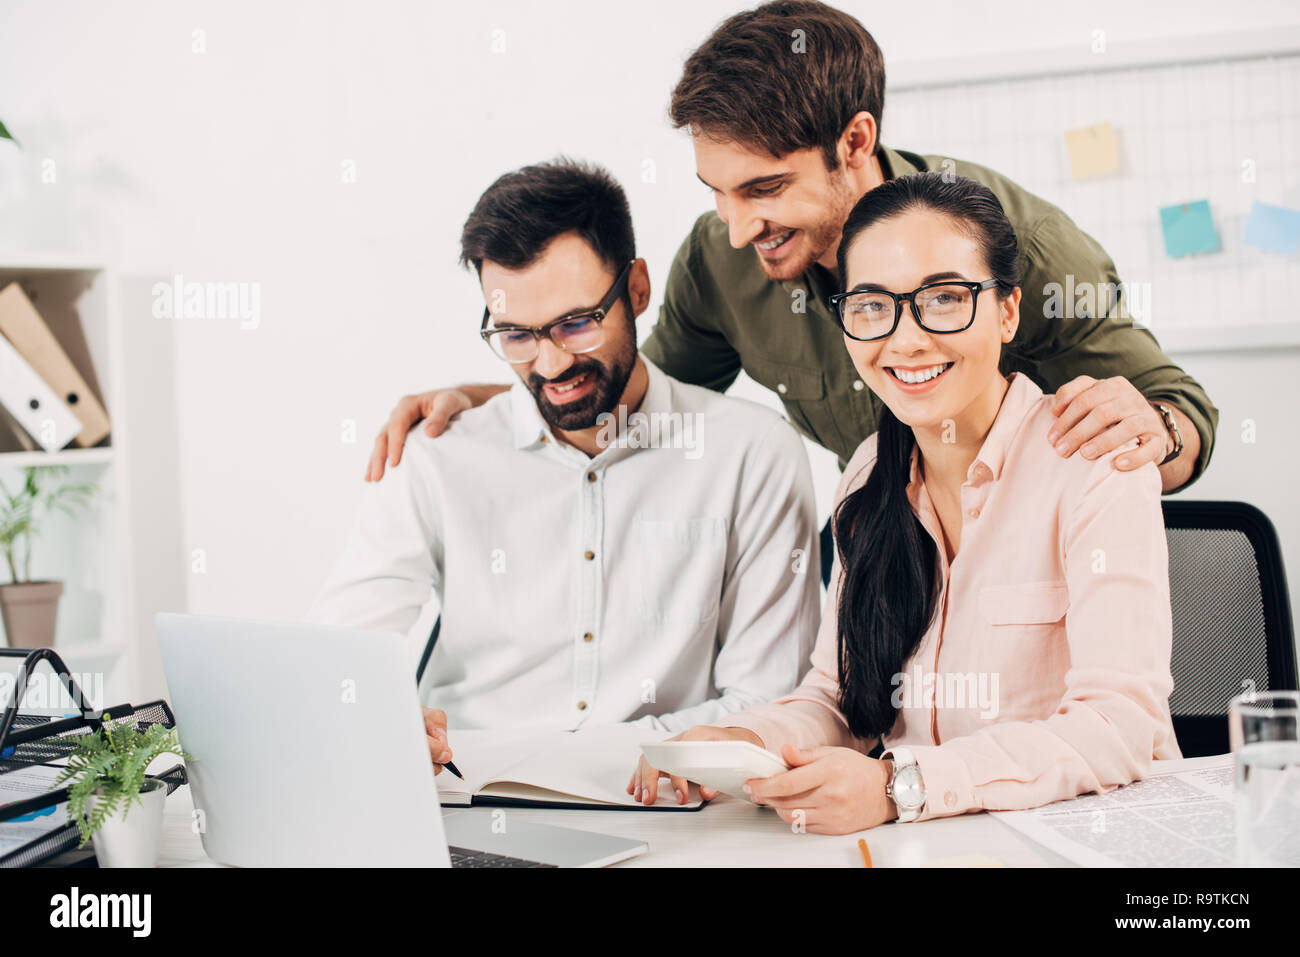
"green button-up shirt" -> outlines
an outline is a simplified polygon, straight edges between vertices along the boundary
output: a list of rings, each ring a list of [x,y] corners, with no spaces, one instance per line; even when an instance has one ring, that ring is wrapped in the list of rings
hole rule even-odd
[[[797,281],[777,282],[765,276],[752,249],[731,247],[727,226],[715,212],[702,214],[672,262],[659,320],[641,348],[646,356],[674,378],[722,391],[732,384],[740,370],[779,395],[793,423],[810,438],[837,454],[842,468],[859,444],[877,430],[882,401],[859,379],[826,298],[839,289],[835,276],[815,262]],[[1058,208],[985,167],[950,158],[883,149],[881,160],[886,179],[919,171],[948,169],[986,185],[999,199],[1019,239],[1022,292],[1019,329],[1002,353],[1004,372],[1022,371],[1049,394],[1078,375],[1125,377],[1149,399],[1164,401],[1185,413],[1200,433],[1201,449],[1192,478],[1199,476],[1209,462],[1219,413],[1201,386],[1165,355],[1151,332],[1130,319],[1115,267],[1105,250]]]

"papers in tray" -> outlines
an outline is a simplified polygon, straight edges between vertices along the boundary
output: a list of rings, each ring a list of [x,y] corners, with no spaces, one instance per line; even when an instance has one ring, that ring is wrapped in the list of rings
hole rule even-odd
[[[58,829],[68,823],[67,804],[63,802],[56,805],[0,823],[0,857],[19,849],[47,833]],[[48,766],[32,766],[0,775],[0,805],[12,803],[47,792],[55,788],[54,781],[63,768]]]

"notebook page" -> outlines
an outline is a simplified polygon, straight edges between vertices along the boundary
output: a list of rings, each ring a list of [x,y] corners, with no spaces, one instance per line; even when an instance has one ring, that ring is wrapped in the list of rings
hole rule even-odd
[[[553,747],[557,736],[569,736],[564,732],[545,732],[510,730],[448,730],[448,739],[453,755],[452,760],[466,777],[463,781],[445,769],[435,777],[441,804],[445,806],[467,806],[472,796],[480,791],[484,784],[502,775],[508,775],[514,767],[537,753]]]
[[[625,789],[641,755],[640,744],[646,741],[660,741],[670,736],[670,732],[658,732],[627,725],[616,725],[573,732],[559,732],[528,742],[532,748],[527,757],[502,772],[495,774],[475,792],[488,796],[641,807]],[[697,788],[692,785],[686,805],[679,805],[665,782],[654,807],[697,807],[701,802]]]

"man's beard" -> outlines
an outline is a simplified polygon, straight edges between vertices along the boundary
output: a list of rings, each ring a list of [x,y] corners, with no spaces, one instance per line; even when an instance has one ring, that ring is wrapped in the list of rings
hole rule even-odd
[[[607,366],[593,359],[580,357],[557,379],[545,379],[535,374],[530,374],[527,384],[542,417],[553,429],[572,432],[594,427],[602,414],[614,412],[630,378],[636,359],[636,345],[630,340],[626,349],[615,358],[612,365]],[[547,384],[563,384],[589,372],[593,374],[593,388],[583,397],[561,405],[554,404],[544,395],[543,386]]]
[[[800,227],[806,251],[792,258],[787,258],[776,264],[771,264],[754,250],[765,276],[774,281],[791,281],[799,278],[837,244],[843,232],[844,224],[855,203],[846,175],[842,169],[837,177],[832,173],[830,193],[831,211],[825,219],[811,226]]]

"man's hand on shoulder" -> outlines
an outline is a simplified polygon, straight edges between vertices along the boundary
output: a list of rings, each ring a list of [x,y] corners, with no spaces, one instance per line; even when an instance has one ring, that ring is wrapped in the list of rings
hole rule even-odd
[[[1173,441],[1161,415],[1146,397],[1125,378],[1118,376],[1097,380],[1085,375],[1069,381],[1057,391],[1052,410],[1057,419],[1047,438],[1064,458],[1078,451],[1085,459],[1095,460],[1137,437],[1140,445],[1114,458],[1115,469],[1131,472],[1149,462],[1159,466],[1173,449]],[[1180,455],[1161,469],[1163,489],[1168,492],[1186,482],[1197,451],[1185,446]],[[1180,423],[1179,428],[1186,442],[1188,429]],[[1175,411],[1176,420],[1186,417]]]
[[[383,477],[386,467],[396,467],[400,462],[407,435],[416,422],[425,419],[424,432],[431,437],[437,437],[445,431],[451,421],[462,412],[481,405],[495,395],[510,388],[505,385],[467,385],[406,396],[400,400],[391,413],[388,421],[376,438],[365,476],[367,482],[379,481]]]
[[[377,481],[382,478],[386,467],[394,467],[399,464],[408,432],[420,419],[426,419],[425,432],[432,437],[440,435],[455,416],[473,406],[468,396],[459,389],[453,388],[402,397],[391,414],[388,421],[376,438],[365,476],[366,481]]]

